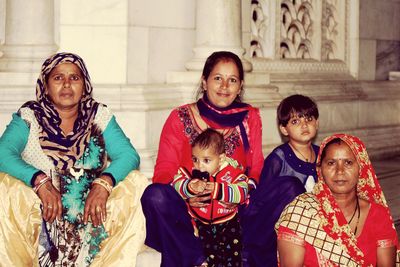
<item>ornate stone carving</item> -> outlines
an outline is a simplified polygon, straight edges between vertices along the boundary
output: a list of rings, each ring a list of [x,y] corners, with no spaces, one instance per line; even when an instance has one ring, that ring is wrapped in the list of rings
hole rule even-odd
[[[321,54],[322,60],[327,60],[338,59],[338,39],[339,35],[338,22],[338,11],[337,9],[340,5],[337,0],[326,0],[323,5],[322,20],[322,41]]]
[[[251,36],[250,53],[251,57],[264,57],[265,55],[263,51],[263,44],[266,37],[265,33],[268,26],[267,23],[267,11],[262,9],[263,7],[260,0],[252,0],[251,3]]]
[[[359,8],[358,0],[351,1],[335,0],[253,0],[248,2],[251,3],[251,45],[249,53],[252,58],[253,68],[261,71],[266,70],[278,73],[287,71],[300,73],[306,70],[319,73],[330,71],[346,74],[356,75],[358,63],[357,51],[358,47],[357,38],[357,31],[350,30],[357,26],[358,20],[355,18]]]
[[[281,0],[281,33],[280,52],[281,58],[300,59],[307,59],[311,58],[313,46],[312,41],[313,29],[312,4],[310,0],[305,0],[301,1],[295,0]]]

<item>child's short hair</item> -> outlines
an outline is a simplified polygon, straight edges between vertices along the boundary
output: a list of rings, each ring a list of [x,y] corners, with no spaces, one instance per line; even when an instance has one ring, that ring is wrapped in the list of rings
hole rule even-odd
[[[300,117],[313,117],[318,120],[319,115],[318,108],[315,102],[310,98],[306,96],[297,94],[284,98],[280,103],[277,109],[277,119],[279,125],[286,126],[293,115],[297,115]]]
[[[195,138],[192,144],[192,147],[198,146],[202,149],[213,148],[215,152],[219,155],[225,153],[225,148],[223,135],[217,131],[211,128],[208,128],[205,130]]]

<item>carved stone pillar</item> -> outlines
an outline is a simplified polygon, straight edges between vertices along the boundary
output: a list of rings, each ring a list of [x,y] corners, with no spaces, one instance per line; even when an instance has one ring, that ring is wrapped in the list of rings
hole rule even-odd
[[[40,68],[42,61],[57,50],[54,38],[54,4],[52,0],[32,0],[28,1],[22,0],[6,0],[5,42],[1,49],[3,56],[0,60],[0,71],[5,72],[38,72]]]
[[[213,51],[224,50],[230,51],[242,58],[245,50],[242,46],[241,12],[241,0],[196,0],[196,43],[194,49],[194,56],[190,61],[186,63],[186,68],[189,70],[201,70],[205,60]],[[250,71],[252,68],[251,63],[242,59],[245,71]]]

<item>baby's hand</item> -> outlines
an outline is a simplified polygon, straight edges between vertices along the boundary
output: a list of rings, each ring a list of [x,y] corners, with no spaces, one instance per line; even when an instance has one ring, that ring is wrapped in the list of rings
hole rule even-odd
[[[206,182],[202,180],[198,179],[192,179],[188,184],[189,189],[196,195],[201,193],[205,190],[206,186]]]
[[[207,182],[205,188],[205,190],[209,193],[213,192],[214,190],[215,183],[213,182]]]

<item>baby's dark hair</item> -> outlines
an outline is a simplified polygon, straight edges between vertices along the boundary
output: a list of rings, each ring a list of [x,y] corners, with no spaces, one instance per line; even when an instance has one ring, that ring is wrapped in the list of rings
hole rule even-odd
[[[222,134],[215,130],[211,128],[208,128],[196,137],[192,144],[192,148],[196,146],[198,146],[202,149],[213,148],[215,152],[219,155],[225,153],[224,139]]]
[[[277,109],[277,119],[279,125],[286,126],[293,115],[296,115],[300,117],[313,117],[318,120],[319,114],[317,104],[310,98],[306,96],[297,94],[284,98],[280,103]]]

